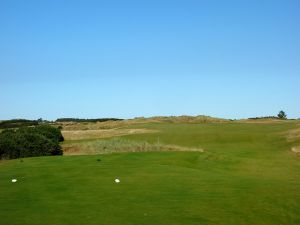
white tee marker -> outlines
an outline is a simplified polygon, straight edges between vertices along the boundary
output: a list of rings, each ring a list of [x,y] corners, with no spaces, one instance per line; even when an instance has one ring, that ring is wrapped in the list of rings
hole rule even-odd
[[[115,183],[120,183],[120,181],[117,177],[115,180]]]
[[[12,179],[13,184],[14,183],[17,182],[17,179]]]

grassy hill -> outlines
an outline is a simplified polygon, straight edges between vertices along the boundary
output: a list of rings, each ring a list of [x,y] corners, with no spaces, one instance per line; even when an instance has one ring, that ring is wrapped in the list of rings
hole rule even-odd
[[[104,127],[98,123],[93,124],[85,123],[64,125],[63,133],[69,132],[63,147],[66,151],[66,155],[61,157],[52,157],[30,158],[0,162],[0,224],[82,224],[129,225],[142,224],[155,225],[244,224],[263,224],[267,225],[300,224],[300,155],[290,150],[296,146],[300,146],[300,121],[273,121],[252,123],[247,121],[197,123],[164,121],[151,118],[151,121],[114,121],[111,126],[106,122]],[[68,156],[72,154],[97,154],[93,155]],[[113,181],[118,177],[121,181],[118,185]],[[11,183],[12,178],[17,178],[19,182]],[[129,152],[119,153],[124,148]]]

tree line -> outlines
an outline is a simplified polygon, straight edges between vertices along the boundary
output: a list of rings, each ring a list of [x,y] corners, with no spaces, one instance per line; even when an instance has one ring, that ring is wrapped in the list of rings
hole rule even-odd
[[[39,124],[39,122],[38,120],[34,120],[18,119],[11,119],[13,120],[9,120],[1,121],[0,124],[0,129],[13,128],[29,126],[35,126]]]
[[[276,115],[278,116],[271,116],[257,117],[248,118],[253,120],[258,119],[279,119],[286,120],[287,118],[287,114],[283,111],[282,110]]]

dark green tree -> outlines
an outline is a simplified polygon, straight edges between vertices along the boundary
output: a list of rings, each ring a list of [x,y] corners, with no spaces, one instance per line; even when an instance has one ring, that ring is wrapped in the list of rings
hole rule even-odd
[[[282,109],[278,114],[279,115],[277,115],[279,119],[287,119],[287,115],[286,114]]]

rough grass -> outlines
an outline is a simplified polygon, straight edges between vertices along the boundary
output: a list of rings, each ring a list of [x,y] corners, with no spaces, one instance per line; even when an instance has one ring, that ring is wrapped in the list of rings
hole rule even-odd
[[[76,140],[89,139],[93,139],[108,138],[122,136],[127,135],[131,135],[145,133],[151,133],[156,132],[155,130],[143,129],[119,129],[111,128],[113,129],[109,129],[89,130],[72,130],[62,131],[63,137],[64,135],[65,140]]]
[[[61,122],[57,123],[57,125],[62,126],[64,131],[65,130],[75,131],[82,130],[92,130],[109,129],[125,127],[131,125],[137,124],[141,124],[145,123],[145,121],[136,119],[133,120],[111,121],[99,122]]]
[[[116,138],[105,140],[94,140],[86,142],[70,142],[63,146],[64,155],[86,155],[105,154],[119,152],[144,152],[167,151],[194,151],[203,152],[203,149],[199,148],[191,148],[179,146],[175,145],[165,144],[159,142],[152,144],[145,141],[135,141],[124,139]]]
[[[288,142],[291,143],[292,147],[291,148],[292,152],[297,153],[295,154],[300,154],[300,123],[296,124],[298,125],[297,128],[290,130],[286,132],[285,133]]]

